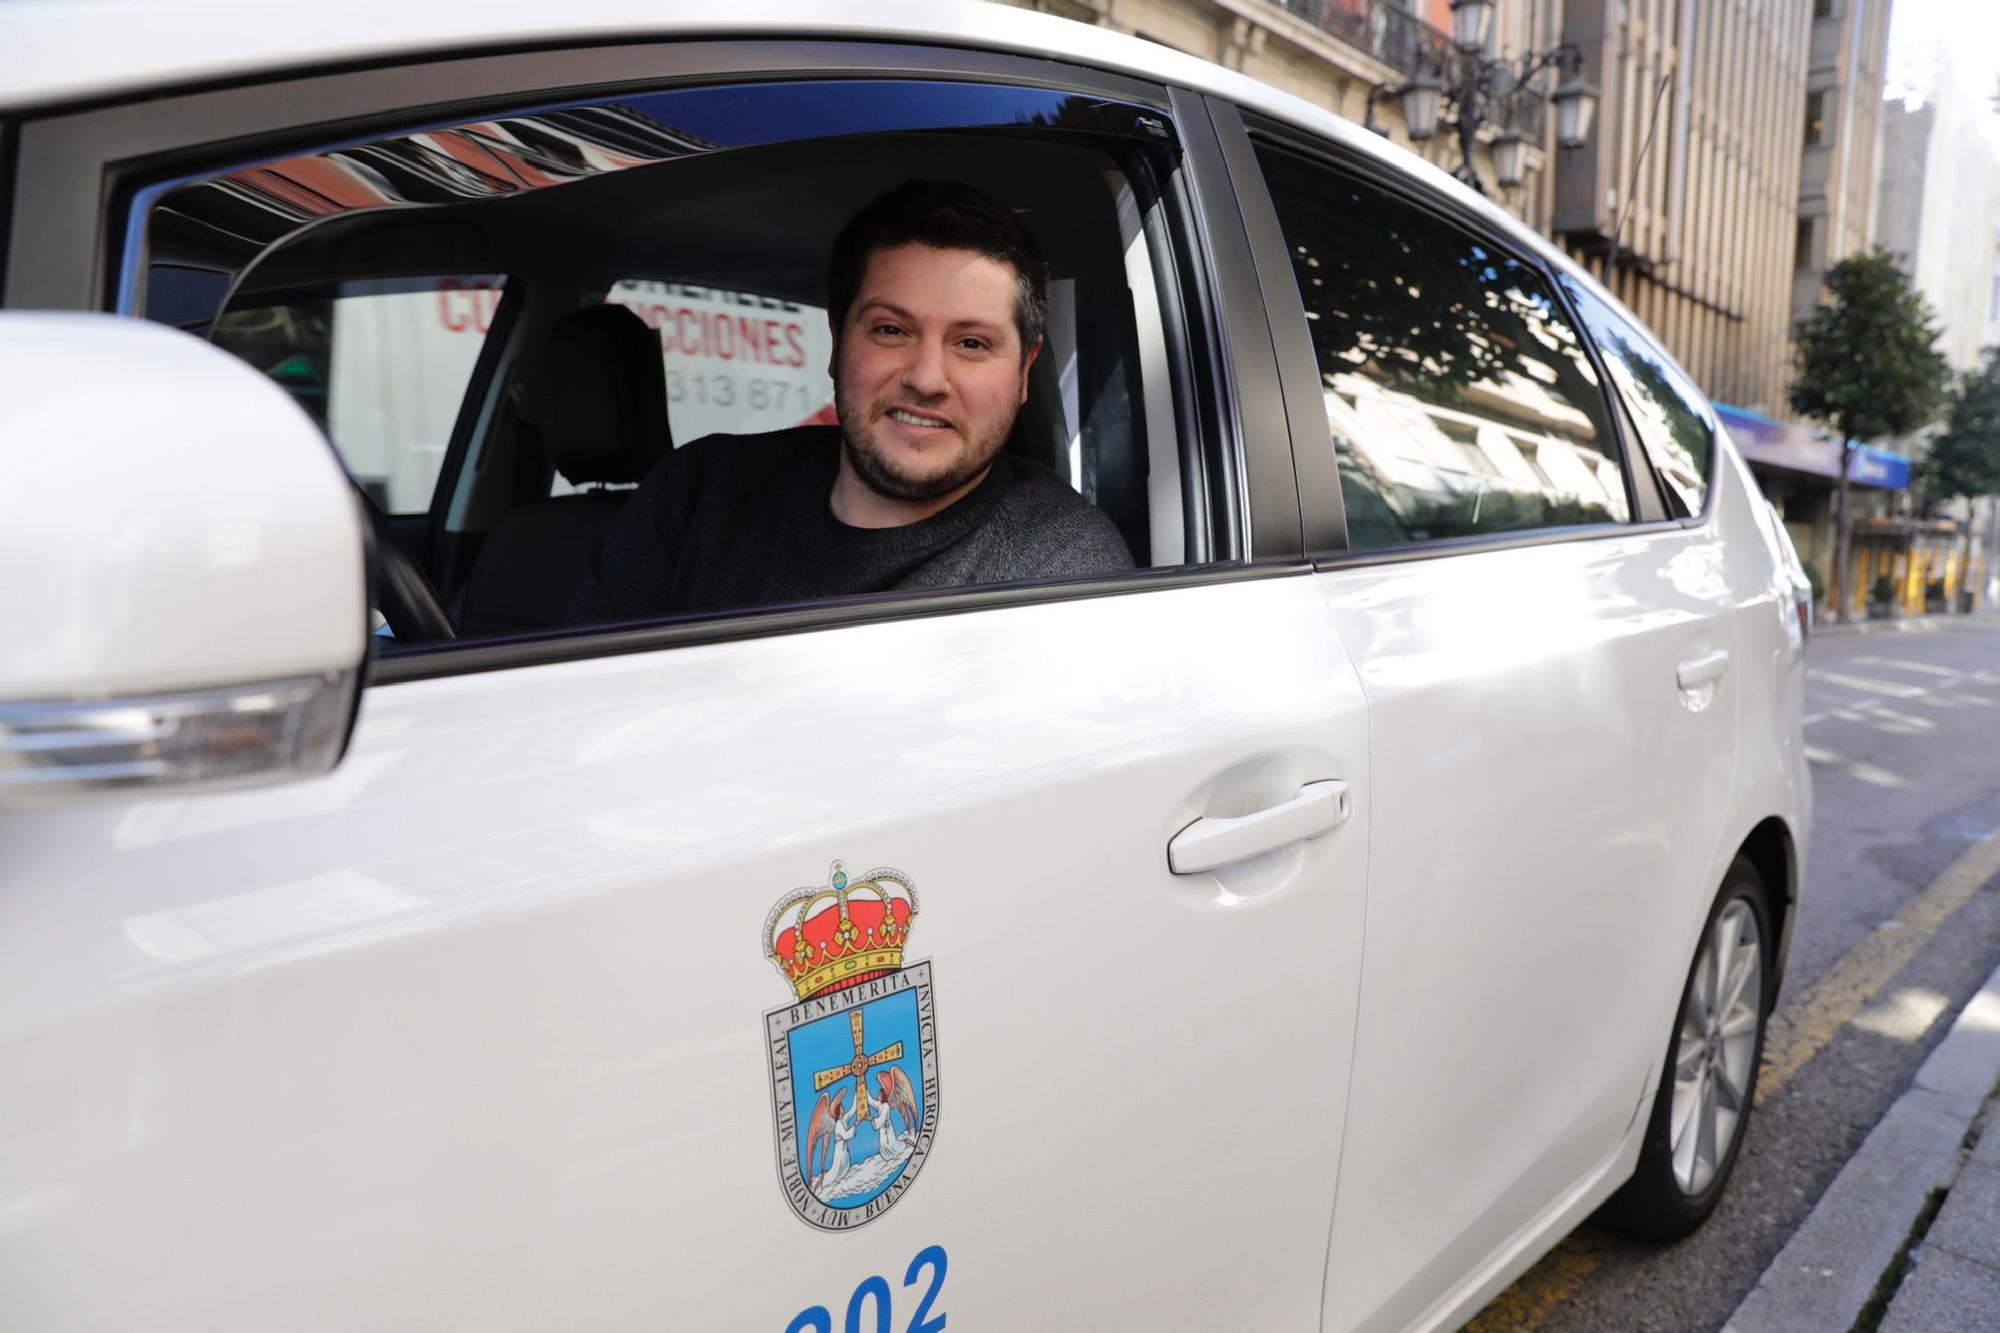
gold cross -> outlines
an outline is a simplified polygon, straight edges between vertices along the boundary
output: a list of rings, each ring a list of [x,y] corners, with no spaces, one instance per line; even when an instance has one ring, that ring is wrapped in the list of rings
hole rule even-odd
[[[857,1008],[849,1015],[855,1055],[851,1063],[815,1073],[813,1091],[820,1092],[844,1078],[853,1077],[857,1082],[856,1122],[864,1122],[870,1118],[869,1095],[865,1075],[869,1068],[903,1058],[903,1043],[899,1040],[872,1055],[865,1053],[863,1009]]]

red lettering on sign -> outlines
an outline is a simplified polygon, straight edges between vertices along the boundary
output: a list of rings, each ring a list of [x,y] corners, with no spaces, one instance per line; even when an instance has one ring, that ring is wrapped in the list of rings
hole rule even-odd
[[[462,332],[467,326],[467,320],[456,308],[454,299],[462,287],[455,280],[447,278],[440,281],[436,295],[440,322],[447,331]]]
[[[489,283],[479,282],[468,284],[456,278],[446,277],[439,280],[436,296],[440,323],[447,330],[453,332],[475,331],[482,335],[488,332],[500,298],[500,291]]]

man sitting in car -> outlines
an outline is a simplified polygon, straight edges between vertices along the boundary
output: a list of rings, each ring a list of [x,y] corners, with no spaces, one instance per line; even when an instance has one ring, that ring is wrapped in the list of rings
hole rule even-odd
[[[1053,473],[1002,451],[1028,392],[1028,371],[1042,348],[1047,305],[1046,265],[1030,232],[1002,203],[959,182],[910,181],[873,200],[849,221],[832,246],[828,283],[837,426],[814,424],[753,436],[710,436],[677,449],[647,477],[598,546],[565,618],[574,623],[755,606],[882,591],[1102,574],[1133,566],[1116,526]]]

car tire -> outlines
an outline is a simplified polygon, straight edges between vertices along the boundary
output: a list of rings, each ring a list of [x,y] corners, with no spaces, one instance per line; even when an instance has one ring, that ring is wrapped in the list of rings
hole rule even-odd
[[[1683,988],[1659,1086],[1648,1119],[1642,1151],[1633,1177],[1607,1202],[1600,1219],[1625,1234],[1661,1242],[1676,1240],[1694,1231],[1718,1204],[1747,1132],[1772,992],[1772,917],[1767,889],[1755,867],[1740,855],[1732,864],[1708,914]]]

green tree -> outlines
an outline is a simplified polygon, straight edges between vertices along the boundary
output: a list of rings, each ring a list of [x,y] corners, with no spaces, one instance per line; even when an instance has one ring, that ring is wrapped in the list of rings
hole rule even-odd
[[[1826,423],[1840,435],[1843,445],[1836,509],[1836,541],[1831,592],[1839,621],[1848,620],[1844,579],[1849,551],[1848,477],[1856,449],[1868,438],[1905,435],[1935,419],[1949,381],[1949,367],[1936,345],[1938,334],[1930,304],[1911,284],[1895,255],[1881,247],[1843,260],[1827,272],[1825,299],[1797,329],[1797,373],[1789,395],[1793,410]]]
[[[1927,513],[1941,501],[1962,497],[1969,500],[2000,493],[2000,348],[1988,347],[1980,367],[1960,378],[1950,397],[1944,427],[1917,468],[1916,483]],[[1972,550],[1972,524],[1969,510],[1965,530],[1965,550],[1961,568],[1970,574]]]

